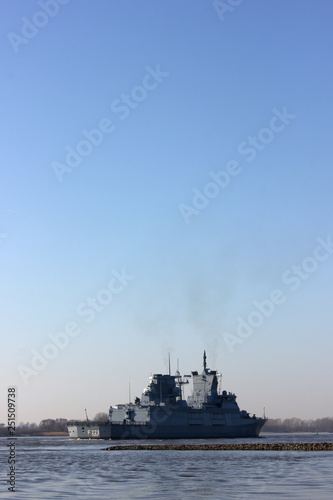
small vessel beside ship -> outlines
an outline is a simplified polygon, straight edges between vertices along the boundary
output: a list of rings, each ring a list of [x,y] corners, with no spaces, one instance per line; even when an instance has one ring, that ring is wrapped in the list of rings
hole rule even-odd
[[[266,421],[266,417],[258,418],[244,410],[240,410],[236,400],[236,395],[221,389],[221,374],[207,368],[206,353],[204,352],[202,373],[193,370],[190,375],[181,376],[178,369],[175,375],[167,374],[155,374],[151,376],[147,387],[143,392],[141,398],[136,397],[133,403],[120,404],[110,407],[108,421],[104,422],[76,421],[69,421],[67,425],[70,438],[85,439],[176,439],[257,437]],[[183,385],[188,384],[191,379],[194,388],[187,400],[183,399]]]

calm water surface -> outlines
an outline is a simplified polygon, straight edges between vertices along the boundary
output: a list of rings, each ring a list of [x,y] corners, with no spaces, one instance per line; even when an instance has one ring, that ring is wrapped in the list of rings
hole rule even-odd
[[[101,500],[161,499],[256,499],[290,499],[333,500],[333,452],[223,451],[102,451],[113,442],[96,440],[82,441],[72,441],[65,437],[58,438],[50,437],[18,437],[16,443],[16,493],[7,491],[6,475],[9,471],[7,438],[0,438],[0,459],[1,469],[0,498],[18,500],[94,499]],[[261,438],[245,440],[247,442],[333,442],[333,434],[293,434],[263,434]],[[181,442],[196,443],[245,442],[240,439],[218,440],[185,440]],[[153,441],[154,444],[173,443],[178,441]]]

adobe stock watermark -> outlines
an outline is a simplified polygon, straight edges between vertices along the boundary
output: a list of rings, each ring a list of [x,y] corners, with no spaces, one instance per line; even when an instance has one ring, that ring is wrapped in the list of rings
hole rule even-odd
[[[223,1],[219,0],[214,0],[213,2],[213,6],[220,20],[223,21],[225,20],[225,14],[228,14],[234,11],[236,7],[243,3],[243,0],[227,0]]]
[[[54,334],[48,333],[48,341],[39,351],[35,348],[30,351],[32,356],[29,365],[18,364],[17,369],[24,385],[28,385],[30,377],[35,377],[47,367],[50,361],[54,360],[58,356],[59,352],[64,350],[69,344],[72,338],[78,337],[82,333],[83,327],[80,323],[81,317],[85,324],[90,324],[112,301],[115,296],[122,292],[135,277],[127,274],[126,270],[122,269],[121,273],[112,269],[112,277],[108,282],[105,288],[100,289],[94,297],[90,296],[78,304],[75,310],[76,316],[75,320],[68,321],[60,331]]]
[[[7,240],[8,234],[4,233],[0,233],[0,245],[6,238]]]
[[[170,418],[173,413],[171,409],[167,407],[157,407],[152,410],[149,417],[148,421],[131,427],[128,431],[124,425],[124,430],[121,436],[121,439],[148,439],[154,436],[160,425]]]
[[[97,490],[96,480],[93,476],[89,478],[83,477],[78,479],[74,478],[76,477],[75,469],[72,475],[73,479],[73,483],[71,483],[71,487],[72,495],[78,496],[81,500],[84,499],[90,498],[92,499],[96,497],[96,488]],[[76,466],[75,461],[72,465]]]
[[[73,147],[69,145],[65,148],[66,150],[64,162],[52,161],[51,166],[59,182],[63,182],[63,176],[70,173],[82,163],[83,159],[89,156],[95,148],[101,145],[105,137],[115,131],[116,126],[110,117],[106,117],[101,119],[95,128],[88,130],[84,128],[81,132],[83,138]],[[117,116],[119,120],[123,121],[145,100],[150,92],[155,90],[171,73],[160,70],[160,63],[154,68],[146,66],[146,73],[139,85],[134,86],[128,94],[123,94],[118,98],[113,100],[110,106],[112,112]]]
[[[239,175],[244,170],[239,161],[235,160],[231,160],[226,165],[224,169],[216,172],[212,171],[209,172],[210,179],[201,190],[194,188],[192,190],[194,194],[191,204],[180,203],[178,207],[185,223],[189,224],[191,217],[199,214],[210,204],[211,200],[219,196],[224,189],[231,183],[232,179]],[[239,155],[244,156],[247,163],[253,162],[257,156],[258,152],[263,151],[273,140],[277,135],[284,131],[291,121],[296,118],[296,115],[292,114],[287,111],[284,105],[281,111],[274,107],[272,111],[273,115],[270,119],[267,127],[261,128],[255,136],[250,135],[238,145],[237,150]]]
[[[17,386],[9,386],[7,392],[7,407],[8,429],[8,438],[7,436],[8,444],[7,444],[9,455],[7,461],[9,465],[9,471],[7,474],[8,491],[16,492],[16,476],[17,472],[16,465],[16,445],[17,437],[15,436],[17,421]]]
[[[308,280],[313,273],[317,270],[320,264],[328,259],[333,253],[333,242],[330,235],[324,239],[319,236],[316,240],[318,244],[315,248],[312,255],[304,258],[300,264],[295,264],[283,273],[281,277],[282,284],[288,286],[285,291],[281,288],[273,289],[269,295],[269,297],[259,301],[255,300],[253,303],[254,308],[250,312],[245,319],[242,317],[236,317],[237,325],[235,334],[227,333],[223,333],[223,338],[230,352],[233,353],[235,344],[241,344],[254,333],[254,331],[262,326],[265,320],[272,316],[277,307],[285,303],[288,296],[287,292],[296,292],[304,282]]]
[[[15,53],[18,53],[21,46],[27,44],[32,39],[36,37],[40,29],[44,28],[48,23],[50,19],[55,17],[60,12],[60,6],[68,4],[70,0],[39,0],[37,5],[41,8],[35,12],[29,20],[26,16],[21,18],[22,24],[20,34],[9,32],[7,36],[12,47]]]

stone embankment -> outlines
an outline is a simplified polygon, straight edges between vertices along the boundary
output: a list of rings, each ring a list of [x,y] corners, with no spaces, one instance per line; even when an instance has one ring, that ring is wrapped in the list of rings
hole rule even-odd
[[[134,444],[132,445],[114,445],[103,450],[108,451],[112,451],[145,450],[155,450],[153,451],[168,450],[186,451],[193,450],[240,450],[263,451],[333,451],[333,443],[321,442],[319,443],[253,443],[231,444],[181,444],[159,445]]]

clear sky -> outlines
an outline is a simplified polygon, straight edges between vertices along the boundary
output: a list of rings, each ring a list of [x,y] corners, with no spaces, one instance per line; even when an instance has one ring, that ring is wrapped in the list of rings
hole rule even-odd
[[[203,349],[207,351],[208,366],[222,372],[224,389],[236,392],[241,409],[275,418],[299,417],[306,419],[333,416],[332,317],[333,238],[332,223],[332,89],[333,3],[322,0],[167,1],[5,0],[1,1],[1,120],[0,223],[1,365],[0,422],[6,422],[6,387],[16,385],[18,389],[18,422],[38,422],[45,418],[83,418],[86,407],[90,417],[114,404],[128,401],[129,380],[132,398],[140,395],[151,373],[166,372],[170,351],[173,372],[179,357],[180,371],[201,370]]]

